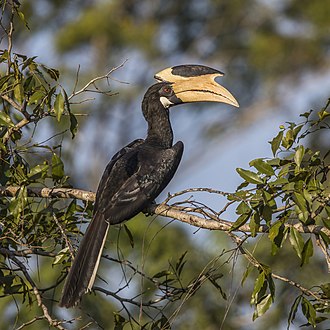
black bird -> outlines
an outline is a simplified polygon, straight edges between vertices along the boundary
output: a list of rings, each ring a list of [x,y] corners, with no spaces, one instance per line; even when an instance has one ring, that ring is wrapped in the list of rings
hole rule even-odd
[[[142,103],[143,114],[148,124],[148,130],[146,139],[138,139],[129,144],[115,154],[107,166],[100,181],[97,191],[93,214],[93,218],[86,231],[65,283],[60,302],[60,306],[69,308],[77,304],[84,293],[91,290],[95,279],[102,252],[110,225],[118,224],[133,217],[146,208],[162,191],[167,185],[175,174],[183,153],[183,143],[180,141],[173,145],[173,134],[169,117],[169,108],[182,103],[208,101],[226,103],[238,107],[238,103],[228,90],[215,82],[215,78],[224,75],[219,71],[202,65],[182,65],[165,69],[154,76],[159,82],[153,85],[147,90]]]

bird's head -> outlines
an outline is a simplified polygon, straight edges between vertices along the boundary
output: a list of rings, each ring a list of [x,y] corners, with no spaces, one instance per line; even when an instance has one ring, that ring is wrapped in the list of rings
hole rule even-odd
[[[153,76],[161,83],[154,85],[158,92],[161,102],[165,108],[183,103],[197,102],[201,102],[205,101],[210,102],[220,102],[229,104],[238,107],[239,105],[237,101],[229,91],[215,81],[216,78],[225,75],[219,71],[206,66],[198,65],[180,65],[164,69]]]

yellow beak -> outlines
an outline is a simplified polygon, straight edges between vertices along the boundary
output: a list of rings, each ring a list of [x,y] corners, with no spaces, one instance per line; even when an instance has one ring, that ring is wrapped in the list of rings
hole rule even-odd
[[[216,82],[215,79],[224,75],[222,72],[205,66],[197,65],[182,65],[178,66],[167,68],[157,73],[154,77],[159,81],[172,83],[172,87],[176,96],[184,103],[208,101],[209,102],[220,102],[229,104],[239,108],[239,105],[237,101],[231,93],[225,88]]]

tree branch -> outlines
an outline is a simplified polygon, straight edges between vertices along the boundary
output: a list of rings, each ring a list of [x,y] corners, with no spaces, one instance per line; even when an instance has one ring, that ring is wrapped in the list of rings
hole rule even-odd
[[[29,119],[25,118],[22,119],[22,120],[18,122],[15,126],[9,128],[5,135],[3,137],[3,143],[5,144],[7,142],[14,131],[17,131],[31,122]]]
[[[85,86],[80,89],[81,90],[76,91],[76,88],[78,83],[79,67],[78,69],[75,86],[74,85],[74,89],[70,96],[68,96],[68,100],[70,100],[76,96],[83,93],[87,91],[92,92],[96,92],[93,90],[89,90],[89,87],[93,85],[95,85],[96,82],[105,79],[109,79],[110,75],[115,71],[124,66],[127,61],[126,59],[124,62],[117,66],[111,69],[107,74],[94,78],[88,82]]]
[[[209,230],[230,231],[233,224],[232,222],[210,214],[203,211],[203,217],[193,214],[194,208],[179,207],[162,203],[160,204],[151,204],[145,211],[145,213],[152,215],[166,216],[189,224],[193,226]],[[29,197],[56,198],[70,198],[88,201],[95,201],[95,194],[94,192],[71,188],[45,188],[27,187],[27,193]],[[297,230],[302,233],[320,234],[321,231],[330,238],[330,230],[323,226],[313,225],[304,226],[300,223],[292,224],[284,224],[288,227],[293,227]],[[0,186],[0,196],[14,197],[21,187],[16,186],[10,186],[6,187]],[[249,224],[244,224],[235,231],[239,231],[249,233],[251,230]],[[260,233],[264,233],[268,232],[269,228],[267,225],[260,225],[258,232]],[[201,187],[197,189],[201,192]],[[180,196],[180,193],[175,194]]]
[[[95,192],[86,191],[78,189],[70,188],[47,188],[31,187],[27,187],[27,193],[29,197],[55,198],[70,198],[82,200],[87,201],[95,201]],[[0,186],[0,196],[6,196],[11,197],[15,196],[21,187],[19,186],[8,186],[6,187]]]

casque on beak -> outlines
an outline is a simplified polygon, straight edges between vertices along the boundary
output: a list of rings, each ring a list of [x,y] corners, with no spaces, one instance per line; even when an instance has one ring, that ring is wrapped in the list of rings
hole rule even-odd
[[[212,102],[220,102],[229,104],[239,108],[239,105],[237,101],[229,91],[215,81],[216,78],[225,75],[220,71],[216,70],[206,66],[198,65],[180,65],[164,69],[156,74],[155,74],[154,78],[161,82],[170,82],[177,98],[179,98],[183,103],[207,101]]]

